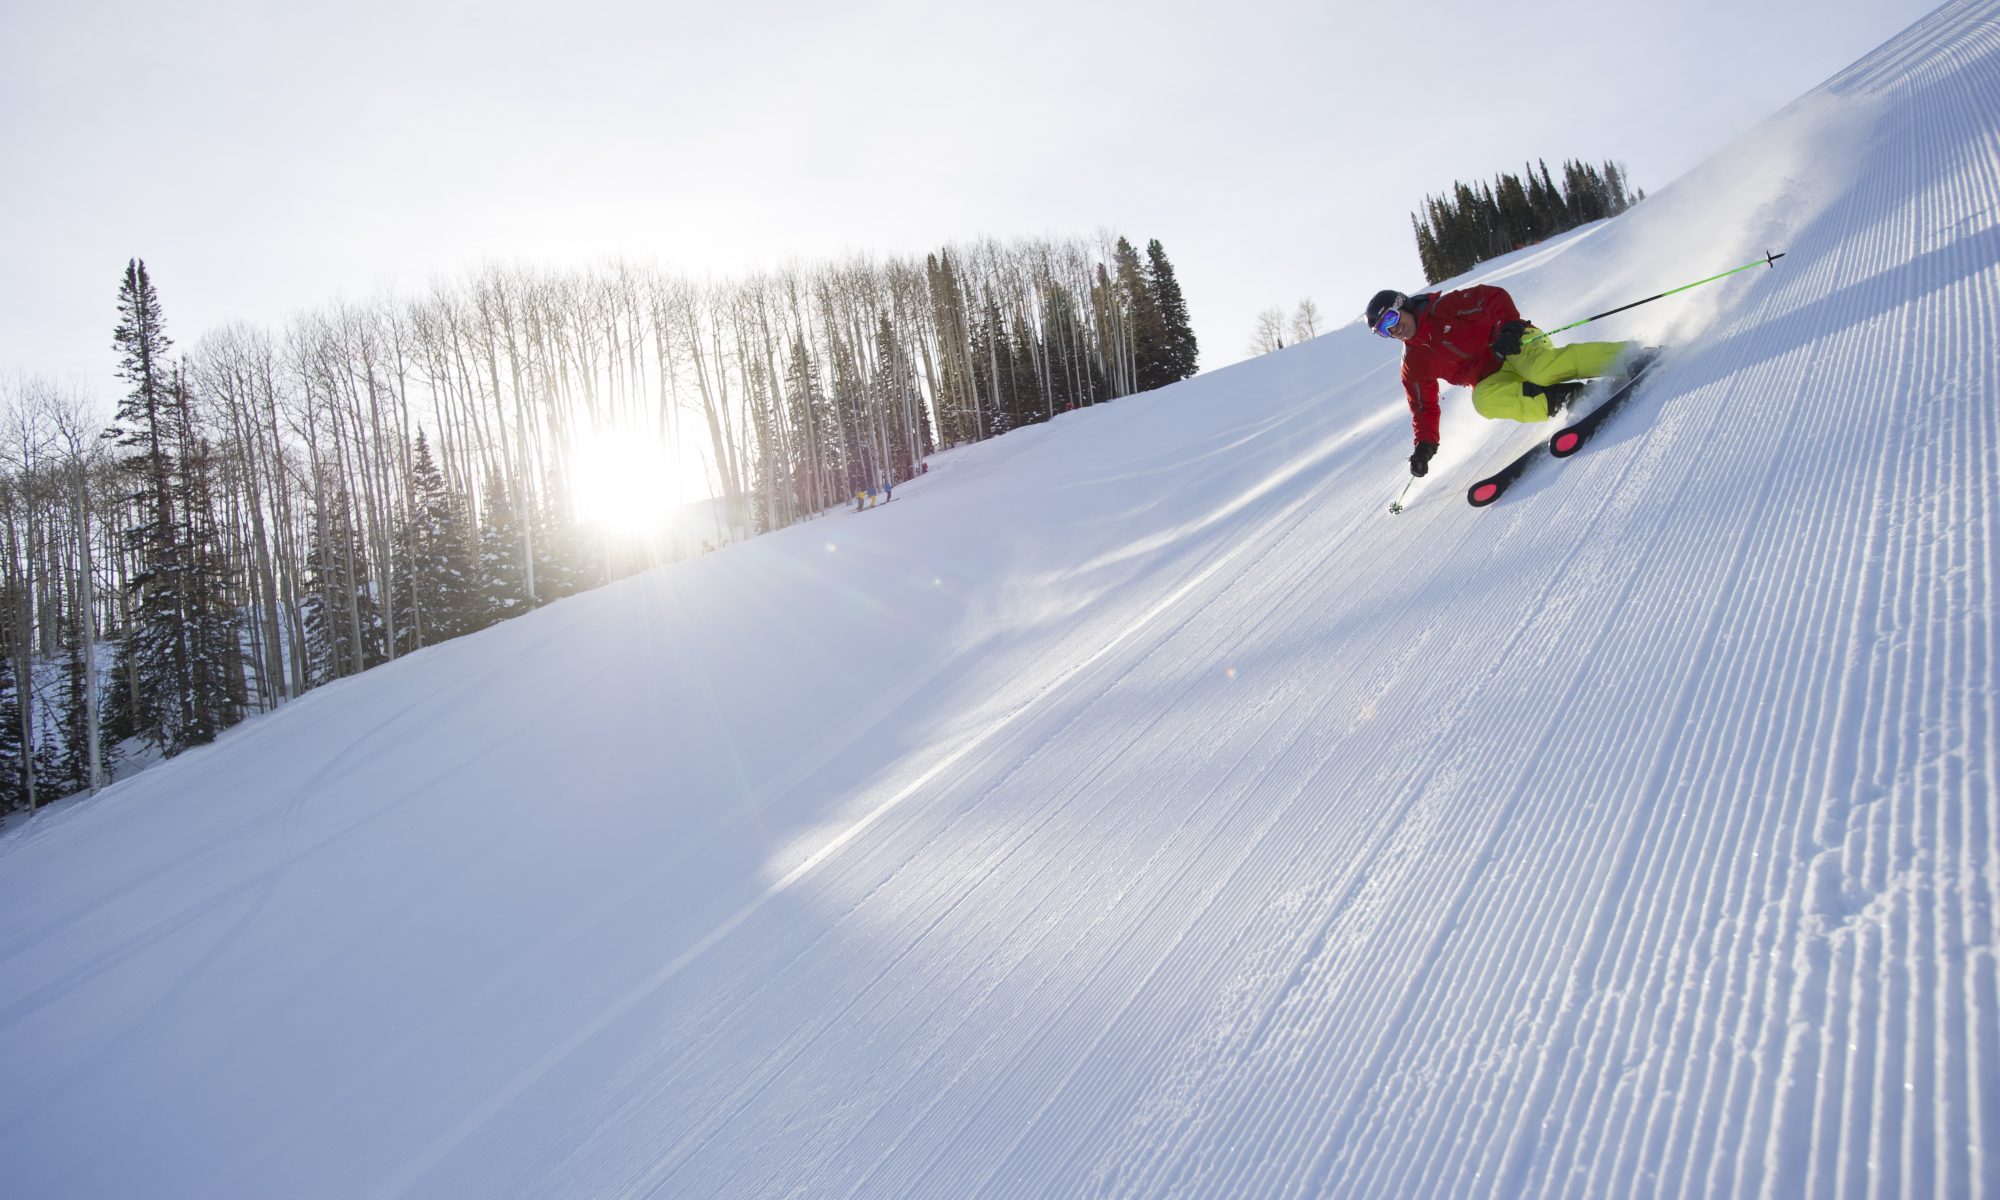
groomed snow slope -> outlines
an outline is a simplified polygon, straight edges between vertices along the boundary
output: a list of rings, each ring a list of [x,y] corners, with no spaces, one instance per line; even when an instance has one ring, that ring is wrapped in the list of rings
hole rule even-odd
[[[1435,482],[1390,518],[1408,438],[1392,349],[1351,325],[1301,347],[951,454],[881,511],[833,516],[587,595],[320,692],[0,842],[0,1188],[17,1197],[1417,1195],[2000,1196],[2000,999],[1995,962],[1994,489],[2000,478],[2000,8],[1952,4],[1623,217],[1489,266],[1531,316],[1557,323],[1782,248],[1790,258],[1600,327],[1677,349],[1597,445],[1478,513],[1461,490],[1527,434],[1479,422],[1454,393]]]

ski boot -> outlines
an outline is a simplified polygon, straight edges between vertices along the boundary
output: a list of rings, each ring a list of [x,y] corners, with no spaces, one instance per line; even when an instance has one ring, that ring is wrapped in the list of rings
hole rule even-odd
[[[1587,387],[1586,382],[1573,381],[1544,385],[1525,382],[1520,386],[1524,395],[1541,396],[1546,400],[1549,418],[1554,419],[1559,411],[1568,409]]]

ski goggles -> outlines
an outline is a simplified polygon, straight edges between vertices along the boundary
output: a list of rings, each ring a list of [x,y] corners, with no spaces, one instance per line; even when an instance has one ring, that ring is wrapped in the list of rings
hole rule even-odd
[[[1384,303],[1382,310],[1374,314],[1371,324],[1375,333],[1384,337],[1391,337],[1404,305],[1408,303],[1407,296],[1399,292],[1387,290],[1376,295],[1370,307],[1377,303]]]

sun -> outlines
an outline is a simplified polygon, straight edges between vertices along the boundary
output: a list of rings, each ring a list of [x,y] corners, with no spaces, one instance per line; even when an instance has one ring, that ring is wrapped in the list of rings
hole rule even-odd
[[[679,491],[674,460],[657,438],[645,434],[601,431],[579,439],[570,451],[568,477],[572,503],[578,518],[610,534],[636,538],[659,534],[667,525]]]

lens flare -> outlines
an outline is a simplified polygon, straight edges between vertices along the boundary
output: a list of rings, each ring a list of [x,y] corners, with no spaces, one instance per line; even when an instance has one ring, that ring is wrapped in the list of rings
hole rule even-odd
[[[611,534],[638,537],[659,533],[669,521],[677,490],[672,459],[655,438],[602,431],[579,440],[573,447],[569,461],[569,487],[576,517]]]

